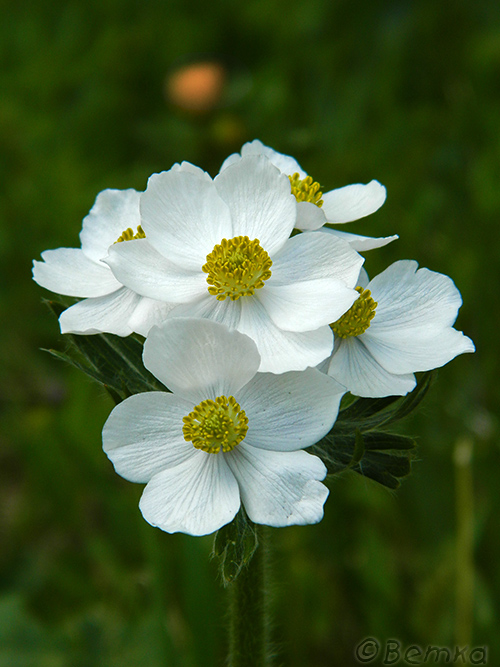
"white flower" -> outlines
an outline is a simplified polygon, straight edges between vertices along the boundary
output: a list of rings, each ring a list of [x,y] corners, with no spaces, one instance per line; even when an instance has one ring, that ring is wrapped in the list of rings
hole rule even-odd
[[[339,224],[351,222],[372,214],[382,206],[386,198],[386,188],[374,179],[367,184],[354,184],[335,189],[324,193],[320,192],[320,185],[307,174],[293,157],[279,153],[257,140],[242,145],[241,154],[232,154],[224,162],[221,168],[221,172],[244,156],[255,155],[264,155],[283,173],[290,177],[293,192],[297,199],[297,217],[296,228],[302,230],[317,230],[338,236],[348,242],[356,251],[363,251],[383,246],[399,237],[396,235],[378,238],[362,236],[322,226],[326,223]]]
[[[314,366],[330,355],[333,345],[333,336],[328,325],[349,308],[357,297],[354,289],[363,259],[344,241],[318,233],[302,234],[290,238],[296,219],[296,202],[290,191],[289,179],[262,156],[251,156],[240,160],[213,179],[195,166],[186,164],[152,176],[141,198],[141,223],[147,238],[111,246],[106,260],[118,280],[139,294],[162,301],[179,304],[169,313],[169,317],[205,317],[219,322],[248,335],[255,341],[262,360],[260,370],[278,373]]]
[[[100,193],[88,215],[84,219],[80,236],[81,248],[62,248],[44,251],[41,256],[44,261],[33,261],[33,278],[41,286],[59,294],[82,298],[84,299],[64,311],[59,318],[61,333],[91,334],[105,332],[126,336],[134,332],[146,335],[152,325],[164,319],[170,307],[166,304],[146,298],[125,287],[116,279],[108,266],[100,260],[108,254],[108,248],[123,236],[124,240],[140,233],[139,192],[131,189],[121,191],[109,189]]]
[[[404,395],[416,387],[414,372],[430,370],[446,364],[457,355],[475,351],[473,342],[461,332],[452,328],[462,301],[460,294],[450,277],[424,268],[417,270],[417,261],[403,260],[394,263],[370,282],[359,287],[360,297],[348,312],[338,321],[331,325],[335,335],[334,349],[328,369],[328,373],[355,395],[365,397],[379,397],[391,395]]]
[[[232,520],[242,503],[250,519],[256,523],[278,526],[315,523],[321,520],[328,490],[320,481],[326,476],[326,468],[320,459],[301,450],[320,440],[334,424],[343,390],[334,380],[314,369],[277,375],[256,373],[261,360],[252,339],[217,323],[200,319],[174,318],[151,330],[144,347],[144,365],[174,393],[150,392],[133,395],[114,408],[103,429],[103,447],[118,473],[130,481],[147,484],[140,501],[140,511],[149,523],[171,533],[180,531],[194,535],[209,534]]]

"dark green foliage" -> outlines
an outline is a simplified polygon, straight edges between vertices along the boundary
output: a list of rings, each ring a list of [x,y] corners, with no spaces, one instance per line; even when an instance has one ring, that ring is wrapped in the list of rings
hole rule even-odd
[[[410,462],[414,455],[415,442],[413,438],[388,432],[380,429],[389,427],[398,422],[417,408],[427,392],[436,372],[430,372],[422,375],[413,391],[405,397],[390,397],[379,399],[369,399],[357,398],[339,412],[338,419],[329,433],[318,443],[310,448],[310,452],[320,456],[327,466],[330,475],[337,474],[348,469],[370,478],[389,488],[396,489],[400,484],[400,479],[410,474],[411,470]]]
[[[48,351],[54,356],[71,364],[104,386],[113,399],[117,403],[133,394],[148,391],[168,391],[144,366],[142,359],[143,344],[134,336],[122,337],[110,334],[78,335],[69,334],[65,336],[69,344],[65,353],[52,349]],[[49,300],[48,304],[53,313],[57,316],[66,308],[63,304]]]
[[[381,398],[356,398],[340,411],[332,431],[336,433],[351,432],[354,428],[358,428],[363,432],[384,426],[388,426],[401,420],[418,407],[437,375],[437,371],[431,371],[421,375],[414,390],[404,397],[392,396]]]

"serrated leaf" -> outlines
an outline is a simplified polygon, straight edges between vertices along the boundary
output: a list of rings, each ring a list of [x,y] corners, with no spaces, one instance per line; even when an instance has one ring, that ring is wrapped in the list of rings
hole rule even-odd
[[[223,584],[227,585],[235,580],[239,575],[244,566],[248,565],[258,547],[258,540],[256,531],[254,525],[248,518],[242,507],[232,522],[224,526],[217,531],[214,541],[212,556],[218,556],[220,563],[220,571]]]

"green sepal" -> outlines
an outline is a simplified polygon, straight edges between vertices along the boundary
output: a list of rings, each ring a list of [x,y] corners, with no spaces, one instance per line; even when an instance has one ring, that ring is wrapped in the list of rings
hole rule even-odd
[[[64,334],[64,338],[69,344],[65,352],[49,349],[48,352],[57,358],[74,366],[104,386],[117,404],[133,394],[149,391],[168,391],[144,366],[142,358],[143,342],[134,336],[122,337],[111,334],[103,333],[87,335]],[[50,309],[58,318],[66,306],[55,301],[46,301]]]
[[[391,433],[385,430],[389,426],[401,420],[415,410],[426,394],[436,375],[436,370],[422,374],[414,390],[404,397],[393,396],[384,398],[356,398],[348,403],[339,413],[337,420],[330,432],[320,441],[307,450],[320,457],[326,465],[329,475],[338,474],[348,469],[372,479],[389,488],[394,489],[400,485],[400,480],[411,473],[411,461],[415,455],[416,442],[412,437]]]
[[[235,517],[232,522],[224,526],[217,531],[214,541],[212,556],[219,558],[220,568],[220,572],[223,584],[226,586],[232,582],[238,577],[242,570],[251,560],[258,546],[258,539],[256,530],[254,525],[248,518],[242,507]]]

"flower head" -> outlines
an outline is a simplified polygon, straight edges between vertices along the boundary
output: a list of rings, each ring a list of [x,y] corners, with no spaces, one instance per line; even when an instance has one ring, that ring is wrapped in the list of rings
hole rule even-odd
[[[341,231],[334,228],[324,227],[325,224],[341,224],[357,220],[376,212],[386,200],[386,188],[374,179],[367,184],[353,184],[322,193],[321,185],[305,172],[293,157],[279,153],[257,140],[242,145],[241,154],[232,154],[224,162],[221,168],[221,172],[245,156],[256,155],[264,155],[283,173],[289,176],[292,191],[297,201],[297,215],[296,228],[302,230],[317,230],[338,236],[347,242],[357,251],[362,251],[383,246],[396,239],[397,235],[378,238],[367,237]]]
[[[255,341],[261,357],[261,371],[280,373],[316,365],[331,353],[334,338],[328,324],[342,315],[358,297],[354,288],[363,259],[344,241],[317,233],[290,236],[296,221],[296,199],[291,195],[289,179],[263,155],[241,158],[214,179],[197,167],[185,164],[152,176],[141,198],[141,224],[147,238],[111,246],[106,260],[118,280],[136,292],[149,298],[177,304],[168,317],[203,317],[220,322],[249,336]]]
[[[467,336],[452,328],[462,301],[459,291],[449,277],[424,268],[417,270],[418,265],[415,261],[403,260],[394,263],[364,287],[358,287],[359,298],[339,320],[331,324],[335,337],[335,344],[327,372],[355,395],[365,397],[379,397],[391,395],[404,395],[416,387],[414,372],[430,370],[446,364],[457,355],[474,351],[474,344]]]
[[[173,392],[148,392],[131,396],[114,408],[103,429],[103,445],[117,472],[130,481],[147,483],[140,502],[141,513],[148,522],[168,532],[185,532],[196,536],[211,533],[232,520],[242,503],[251,521],[274,526],[315,523],[321,520],[328,489],[320,482],[326,476],[326,468],[320,459],[301,450],[320,440],[333,426],[344,389],[336,381],[314,369],[277,375],[258,372],[260,357],[254,342],[245,335],[209,320],[174,318],[151,330],[144,347],[144,365]]]
[[[135,332],[146,335],[152,325],[164,319],[169,309],[167,304],[144,297],[125,287],[115,277],[108,266],[101,260],[107,255],[109,246],[121,242],[144,237],[144,233],[140,225],[139,203],[140,193],[132,189],[122,191],[109,189],[99,194],[89,214],[84,218],[82,230],[80,234],[81,248],[62,248],[44,251],[42,255],[42,261],[33,261],[33,278],[39,285],[59,294],[83,298],[84,299],[64,311],[59,318],[62,333],[90,334],[104,332],[125,336]]]

